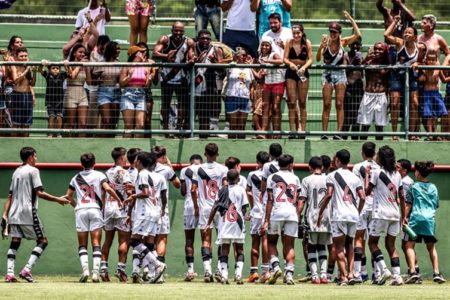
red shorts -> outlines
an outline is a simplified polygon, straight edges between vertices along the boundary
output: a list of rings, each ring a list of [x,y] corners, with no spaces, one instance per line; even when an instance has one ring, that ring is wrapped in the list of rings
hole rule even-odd
[[[263,89],[266,91],[270,91],[274,94],[276,94],[280,95],[284,94],[285,87],[285,83],[283,82],[279,83],[275,83],[271,84],[265,83]]]

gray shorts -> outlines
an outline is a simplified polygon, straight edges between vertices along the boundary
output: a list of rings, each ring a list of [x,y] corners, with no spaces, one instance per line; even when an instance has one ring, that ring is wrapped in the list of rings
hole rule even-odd
[[[10,224],[9,227],[9,236],[15,238],[24,238],[28,240],[37,240],[45,237],[46,236],[44,230],[44,229],[41,223],[37,223],[39,224],[31,225],[22,225]]]
[[[309,232],[308,235],[308,243],[314,245],[330,245],[333,243],[332,238],[332,234],[328,232]]]

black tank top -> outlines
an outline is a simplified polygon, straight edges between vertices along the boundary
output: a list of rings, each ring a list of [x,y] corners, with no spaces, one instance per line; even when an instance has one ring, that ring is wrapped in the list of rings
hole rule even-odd
[[[293,45],[292,46],[289,50],[288,58],[290,59],[307,60],[308,56],[307,46],[305,45],[301,45],[301,48],[300,53],[298,56]]]
[[[328,45],[323,53],[323,60],[326,65],[340,65],[344,63],[344,50],[342,46],[341,45],[339,49],[336,54],[335,52],[334,55],[329,48]]]

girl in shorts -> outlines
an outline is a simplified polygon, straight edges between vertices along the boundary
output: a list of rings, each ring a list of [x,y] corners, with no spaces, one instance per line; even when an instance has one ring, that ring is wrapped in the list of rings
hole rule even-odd
[[[149,22],[149,17],[153,15],[154,9],[154,0],[126,0],[125,5],[125,9],[130,25],[130,46],[136,45],[138,40],[141,42],[147,43],[147,30]]]

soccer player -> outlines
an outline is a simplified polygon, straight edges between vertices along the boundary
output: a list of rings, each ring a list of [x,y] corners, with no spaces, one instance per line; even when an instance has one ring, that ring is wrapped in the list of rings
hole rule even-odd
[[[102,211],[104,204],[102,200],[102,192],[104,191],[112,197],[111,201],[118,201],[118,207],[122,207],[122,202],[114,190],[108,183],[107,177],[102,173],[93,169],[95,164],[95,155],[92,153],[85,153],[81,155],[80,160],[83,170],[73,177],[70,182],[66,193],[66,197],[74,208],[75,210],[76,227],[79,246],[79,256],[83,272],[80,278],[79,282],[86,282],[89,277],[89,268],[87,247],[89,235],[91,236],[91,240],[93,256],[92,281],[96,283],[100,281],[99,274],[102,253],[101,252],[101,239],[103,223]],[[73,198],[74,192],[76,196],[76,200]]]
[[[169,201],[169,182],[172,182],[172,185],[177,189],[179,189],[181,184],[179,179],[172,168],[171,163],[166,153],[166,148],[162,146],[156,146],[152,148],[152,152],[156,155],[157,162],[154,168],[154,172],[158,173],[164,177],[166,181],[167,191],[167,201]],[[156,247],[157,257],[159,261],[165,263],[165,259],[166,249],[168,241],[168,235],[170,232],[169,204],[165,206],[165,213],[162,217],[160,221],[160,225],[158,233],[156,237]],[[149,276],[153,278],[153,270],[150,270]],[[164,278],[162,275],[160,278],[160,283],[164,282]]]
[[[128,209],[128,205],[124,205],[120,207],[118,202],[108,196],[105,203],[104,215],[103,219],[104,223],[105,239],[102,248],[102,259],[100,269],[100,276],[103,281],[110,281],[108,270],[108,262],[109,254],[116,231],[118,232],[118,237],[119,241],[118,252],[119,260],[115,274],[120,282],[127,283],[126,266],[130,234],[130,227],[125,223]],[[129,172],[125,168],[127,161],[127,153],[125,148],[121,147],[117,147],[112,150],[111,155],[114,161],[114,166],[106,171],[107,178],[110,185],[122,201],[128,197],[131,192],[130,188],[131,182]]]
[[[364,205],[365,197],[360,180],[349,170],[347,166],[350,161],[350,153],[344,149],[337,152],[334,158],[334,163],[336,170],[327,175],[327,192],[322,201],[317,222],[318,227],[321,224],[324,213],[330,201],[332,205],[331,225],[333,241],[335,248],[339,272],[339,285],[343,285],[354,284],[353,274],[354,260],[353,241],[356,231],[356,225],[359,220],[359,215]],[[357,197],[359,198],[359,204],[358,202]]]
[[[141,261],[144,267],[146,266],[154,268],[155,272],[154,276],[151,280],[151,283],[155,283],[163,274],[166,269],[166,264],[158,260],[155,250],[155,238],[158,233],[159,221],[165,214],[165,207],[167,204],[167,187],[165,179],[162,175],[150,171],[156,165],[156,158],[154,154],[142,151],[138,155],[134,166],[138,169],[139,173],[135,186],[135,193],[129,196],[126,201],[132,201],[131,208],[128,213],[128,221],[132,223],[131,234],[131,245],[133,248],[133,268],[132,275],[133,283],[139,283],[140,279],[139,272]]]
[[[264,164],[263,168],[263,172],[261,190],[263,194],[265,193],[267,184],[267,179],[270,175],[279,171],[278,159],[282,154],[282,146],[278,143],[272,143],[269,147],[269,149],[270,161]]]
[[[228,257],[230,249],[230,244],[233,244],[235,256],[235,282],[240,285],[243,284],[242,275],[242,271],[244,263],[244,250],[243,245],[245,241],[245,218],[246,210],[249,205],[245,189],[239,184],[239,174],[237,170],[233,169],[228,171],[227,176],[228,185],[223,187],[219,190],[218,197],[212,209],[206,226],[204,231],[210,230],[211,224],[215,218],[217,211],[220,214],[217,244],[221,246],[220,264],[221,268],[221,280],[222,284],[229,284],[228,277]]]
[[[218,146],[214,143],[210,143],[205,146],[205,150],[204,154],[206,158],[206,162],[201,165],[193,175],[192,186],[192,191],[197,192],[197,197],[193,197],[194,207],[199,206],[199,215],[198,226],[201,231],[202,246],[201,249],[204,271],[204,282],[213,282],[213,278],[211,266],[212,255],[211,238],[212,224],[205,230],[211,211],[213,205],[218,198],[218,193],[223,184],[226,183],[226,175],[228,171],[226,167],[216,162],[219,152]],[[217,216],[213,221],[217,227]]]
[[[273,272],[268,280],[268,284],[275,284],[277,280],[282,274],[279,264],[277,245],[278,237],[281,236],[286,263],[285,270],[285,283],[289,285],[295,284],[293,278],[294,271],[295,253],[294,247],[296,239],[298,235],[298,224],[300,216],[300,207],[299,194],[301,190],[301,186],[300,179],[292,172],[294,164],[294,160],[292,156],[287,154],[282,154],[278,159],[278,163],[280,171],[267,177],[267,193],[268,195],[264,222],[261,228],[261,234],[267,234],[269,255],[270,255],[270,263],[273,269]]]
[[[406,248],[409,270],[409,276],[406,283],[415,283],[421,276],[415,272],[415,258],[416,254],[414,249],[416,242],[420,243],[424,241],[428,250],[433,269],[433,281],[441,284],[447,282],[439,271],[438,255],[435,246],[437,240],[435,237],[436,219],[435,217],[437,208],[439,207],[439,198],[438,191],[435,185],[427,180],[428,175],[432,172],[434,165],[432,161],[415,161],[415,175],[418,181],[412,185],[407,194],[406,215],[410,214],[408,222],[410,227],[419,237],[415,240],[408,240],[406,243]]]
[[[228,170],[232,170],[233,169],[237,171],[239,175],[239,178],[238,185],[242,186],[245,190],[247,186],[247,179],[242,175],[239,173],[241,172],[240,159],[236,157],[231,156],[227,158],[224,163]]]
[[[20,151],[20,157],[23,163],[13,174],[8,197],[6,203],[3,215],[4,221],[9,223],[9,235],[12,239],[7,254],[7,274],[5,277],[5,282],[17,282],[15,275],[15,262],[16,254],[23,238],[36,241],[36,245],[32,251],[29,260],[19,274],[21,278],[29,282],[34,282],[31,272],[33,267],[48,245],[48,240],[46,236],[41,222],[38,216],[38,197],[50,201],[58,203],[62,205],[69,204],[68,200],[62,197],[57,197],[45,192],[41,180],[39,171],[35,166],[37,159],[37,154],[36,150],[30,147],[23,147]]]
[[[373,194],[369,195],[366,195],[364,207],[360,215],[360,218],[357,224],[357,229],[355,237],[354,252],[354,279],[356,283],[361,283],[368,280],[366,265],[367,260],[365,253],[365,241],[370,223],[372,218],[372,214]],[[372,170],[379,169],[378,164],[373,159],[376,153],[376,145],[372,142],[365,142],[361,149],[362,162],[355,164],[352,171],[360,180],[364,189],[366,183],[370,178],[370,173]]]
[[[127,171],[128,171],[130,179],[130,181],[133,185],[136,182],[138,175],[139,172],[135,166],[135,161],[137,156],[142,150],[139,148],[130,148],[127,152],[127,159],[129,163],[129,167]]]
[[[194,206],[193,196],[194,198],[198,195],[192,191],[192,182],[194,174],[199,168],[203,161],[202,157],[198,154],[195,154],[190,157],[190,166],[185,167],[180,171],[180,176],[181,188],[180,186],[181,193],[185,200],[184,205],[184,220],[185,242],[185,250],[187,269],[184,281],[192,281],[197,275],[194,270],[194,251],[195,229],[197,225],[199,214],[199,210],[198,205]]]
[[[261,192],[262,170],[264,164],[269,161],[269,153],[260,150],[256,156],[256,160],[258,169],[249,173],[247,179],[247,186],[246,188],[249,202],[251,206],[250,216],[251,226],[250,232],[252,240],[251,261],[250,274],[247,281],[250,282],[254,282],[259,279],[258,270],[258,263],[260,252],[260,247],[261,245],[262,262],[261,266],[262,274],[260,281],[261,283],[265,283],[268,278],[270,266],[267,245],[267,235],[260,235],[260,229],[263,221],[267,199]]]
[[[301,210],[306,207],[304,214],[308,228],[308,262],[311,272],[311,280],[313,284],[324,284],[328,283],[327,272],[327,253],[326,246],[332,244],[330,221],[330,210],[326,207],[320,226],[317,226],[317,219],[322,201],[327,192],[326,179],[326,175],[322,173],[322,161],[320,157],[314,155],[309,162],[309,170],[312,174],[304,178],[302,182],[302,190],[300,195],[301,205]],[[317,251],[319,254],[319,259],[320,275],[319,277],[317,262]]]
[[[380,273],[375,283],[382,285],[392,277],[391,285],[402,285],[403,281],[400,275],[400,260],[395,245],[396,236],[400,233],[400,222],[407,222],[404,214],[405,206],[403,188],[400,174],[396,171],[396,163],[394,150],[388,146],[384,146],[378,149],[376,162],[380,165],[380,169],[371,171],[370,182],[366,188],[366,195],[370,195],[374,191],[373,204],[372,221],[369,225],[369,246],[372,256],[375,261],[375,266]],[[392,273],[388,270],[382,253],[378,246],[379,237],[383,235],[386,235],[385,244],[391,260]],[[397,200],[400,199],[400,207]]]

